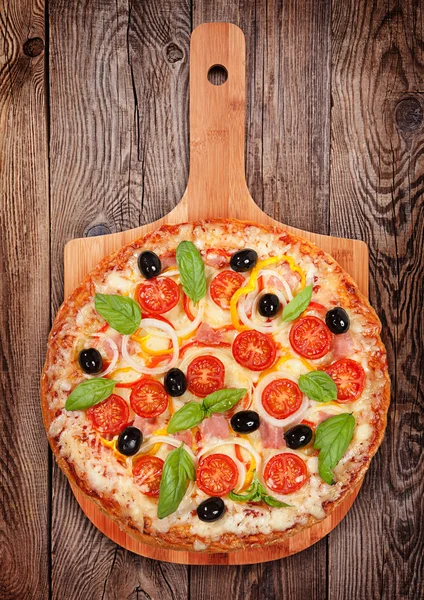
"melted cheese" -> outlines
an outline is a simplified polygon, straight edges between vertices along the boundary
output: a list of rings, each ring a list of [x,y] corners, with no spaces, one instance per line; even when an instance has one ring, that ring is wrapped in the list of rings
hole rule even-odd
[[[210,538],[217,541],[225,532],[243,535],[285,530],[298,523],[304,523],[310,515],[320,519],[324,517],[323,504],[338,498],[352,470],[367,454],[374,430],[371,424],[373,396],[385,383],[384,373],[370,370],[368,363],[370,356],[379,349],[377,339],[362,337],[364,317],[348,309],[354,346],[349,357],[361,363],[367,376],[364,392],[356,402],[345,404],[312,402],[303,418],[316,424],[326,417],[343,412],[353,412],[356,422],[354,436],[346,454],[335,469],[336,485],[330,487],[318,475],[318,458],[302,451],[295,451],[306,463],[310,478],[298,492],[285,497],[291,507],[276,509],[261,505],[248,505],[225,499],[227,511],[217,523],[205,523],[190,514],[207,496],[195,486],[193,492],[187,495],[175,513],[162,520],[157,519],[157,501],[142,494],[132,480],[132,458],[117,460],[114,450],[101,442],[82,411],[72,412],[62,411],[52,422],[49,434],[57,440],[61,455],[73,464],[77,472],[97,494],[114,497],[124,512],[142,532],[145,517],[149,517],[156,532],[165,532],[177,525],[188,525],[192,534],[198,536],[193,549],[202,550],[208,546],[200,540]],[[174,237],[161,239],[152,249],[160,255],[175,249],[180,241],[193,238],[200,251],[212,247],[238,249],[254,247],[262,261],[276,255],[287,254],[293,263],[299,266],[308,285],[317,279],[320,287],[313,299],[327,306],[337,305],[338,275],[334,264],[320,263],[320,271],[311,257],[302,255],[299,245],[288,246],[279,241],[276,235],[264,234],[261,228],[253,226],[229,235],[218,225],[208,227],[183,225]],[[74,361],[78,342],[99,329],[99,320],[92,299],[78,310],[75,320],[70,320],[60,335],[75,337],[74,345],[57,348],[56,363],[46,373],[53,384],[50,405],[53,410],[62,409],[70,392],[83,378]],[[242,368],[234,359],[230,348],[192,348],[177,365],[184,370],[195,356],[208,354],[217,356],[225,366],[225,387],[246,387],[250,393],[262,374]],[[134,296],[136,286],[143,281],[137,266],[138,250],[130,258],[126,268],[109,272],[95,283],[96,292]],[[282,360],[273,367],[295,380],[312,369],[328,364],[328,357],[308,363],[291,351],[287,354],[291,324],[286,322],[274,336]],[[231,324],[230,311],[222,309],[213,302],[208,293],[205,302],[204,321],[215,328]],[[168,339],[150,334],[145,336],[141,351],[152,354],[168,350]],[[181,302],[165,315],[177,330],[186,328],[190,323]],[[264,464],[273,455],[285,451],[262,447],[260,430],[246,437],[262,455]],[[173,410],[177,410],[187,402],[200,400],[188,391],[181,398],[173,398]],[[168,410],[156,419],[157,429],[164,430],[171,414]],[[164,460],[171,449],[167,444],[158,444],[154,451]],[[208,287],[219,270],[207,265],[206,274]],[[132,390],[116,387],[114,391],[128,402]],[[121,337],[109,327],[107,332],[120,347]],[[231,343],[237,332],[229,331],[223,334],[226,341]],[[127,365],[121,356],[115,369],[127,369]],[[196,338],[194,333],[179,343],[184,345]],[[134,381],[135,372],[131,370],[129,378]],[[169,275],[179,284],[179,276]],[[221,451],[231,454],[227,446]],[[163,375],[156,378],[163,383]]]

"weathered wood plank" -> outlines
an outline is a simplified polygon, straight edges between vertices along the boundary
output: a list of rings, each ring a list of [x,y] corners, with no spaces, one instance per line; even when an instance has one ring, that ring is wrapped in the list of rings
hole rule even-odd
[[[188,171],[188,49],[190,25],[189,6],[184,2],[127,2],[111,0],[75,2],[52,0],[50,4],[51,160],[52,248],[52,308],[55,313],[63,297],[62,257],[64,245],[68,240],[82,235],[127,229],[157,218],[169,211],[181,197],[185,188]],[[187,594],[187,568],[155,563],[119,549],[92,526],[77,505],[64,478],[55,464],[53,471],[52,558],[52,598],[120,598],[185,598]]]
[[[329,538],[329,590],[331,599],[416,598],[423,596],[424,554],[424,524],[422,500],[424,490],[422,442],[424,390],[421,374],[423,368],[424,236],[423,226],[424,190],[424,95],[423,8],[420,2],[333,2],[333,52],[332,77],[333,87],[331,182],[331,234],[362,237],[370,246],[371,299],[383,322],[383,338],[388,349],[393,392],[386,439],[371,467],[356,503],[346,519]]]
[[[20,2],[12,0],[0,6],[0,254],[1,258],[0,281],[0,351],[1,357],[0,436],[0,595],[2,599],[48,599],[49,587],[49,518],[48,449],[41,417],[38,384],[49,326],[49,215],[46,101],[44,86],[44,3],[29,0]]]
[[[213,2],[206,0],[193,4],[193,27],[205,21],[230,21],[240,26],[246,35],[247,72],[246,174],[250,191],[254,199],[264,210],[277,219],[294,226],[321,233],[328,233],[330,120],[330,59],[331,5],[326,1],[286,2],[267,1]],[[192,600],[211,600],[221,596],[224,585],[229,597],[257,600],[287,597],[294,600],[306,597],[320,600],[326,596],[326,572],[327,562],[326,539],[301,554],[277,562],[247,567],[191,567],[190,596]]]

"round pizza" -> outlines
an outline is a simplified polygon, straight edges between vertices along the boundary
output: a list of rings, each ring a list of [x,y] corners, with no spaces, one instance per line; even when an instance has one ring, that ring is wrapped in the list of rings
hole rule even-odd
[[[281,229],[232,220],[213,220],[164,226],[107,257],[94,269],[61,307],[51,330],[41,388],[43,413],[50,444],[64,473],[126,532],[142,542],[172,548],[211,552],[221,552],[277,543],[325,518],[361,481],[383,437],[389,400],[389,381],[385,349],[380,338],[381,325],[375,313],[352,280],[330,256],[307,241]]]

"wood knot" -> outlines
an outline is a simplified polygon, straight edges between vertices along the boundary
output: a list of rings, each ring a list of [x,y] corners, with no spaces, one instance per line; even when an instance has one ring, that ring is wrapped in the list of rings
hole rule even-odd
[[[166,58],[169,63],[175,63],[182,60],[184,56],[184,54],[181,48],[174,43],[169,43],[165,48],[165,52]]]
[[[27,40],[24,44],[23,48],[24,54],[32,58],[37,56],[41,54],[44,50],[44,41],[38,37],[34,37],[36,38],[31,38]]]
[[[396,123],[399,130],[404,133],[409,133],[414,131],[420,127],[424,118],[424,113],[423,108],[419,100],[413,97],[407,97],[399,102],[396,107],[395,116]]]
[[[88,228],[84,235],[87,237],[91,237],[104,235],[109,234],[111,233],[111,229],[105,224],[97,224]]]

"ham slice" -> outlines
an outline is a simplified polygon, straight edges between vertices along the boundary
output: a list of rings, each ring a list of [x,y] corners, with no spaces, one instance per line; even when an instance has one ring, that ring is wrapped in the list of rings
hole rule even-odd
[[[192,444],[192,435],[191,430],[184,430],[186,431],[181,431],[174,434],[172,434],[172,437],[182,442],[191,448]]]
[[[291,289],[295,289],[299,282],[300,278],[298,274],[292,271],[287,263],[282,263],[279,268],[281,274],[285,279]],[[273,276],[268,276],[270,277],[266,277],[266,285],[274,288],[284,290],[284,287],[282,283],[278,278]]]
[[[220,345],[223,341],[223,336],[222,332],[214,330],[210,325],[206,323],[202,323],[198,329],[196,333],[195,339],[200,342],[211,346],[216,345]]]
[[[355,351],[355,346],[352,338],[350,332],[346,332],[346,333],[333,336],[333,342],[332,347],[333,355],[335,360],[348,357]]]
[[[162,255],[160,259],[161,261],[161,265],[162,269],[165,269],[170,267],[174,267],[177,265],[176,258],[176,252],[174,251],[169,251]]]
[[[224,251],[220,252],[213,249],[209,249],[201,252],[202,258],[206,265],[213,267],[217,269],[221,269],[229,265],[229,259],[230,255]]]
[[[277,427],[269,424],[264,420],[262,419],[259,429],[261,436],[261,440],[263,448],[270,448],[277,449],[284,448],[286,445],[284,438],[284,431],[282,427]]]
[[[205,419],[200,425],[200,430],[203,438],[207,443],[211,438],[226,439],[229,435],[229,428],[227,420],[223,414],[214,414],[210,417]]]
[[[159,424],[156,418],[153,419],[143,418],[137,415],[136,414],[133,424],[133,426],[141,430],[143,434],[143,436],[147,436],[152,434],[156,430],[160,428]]]

